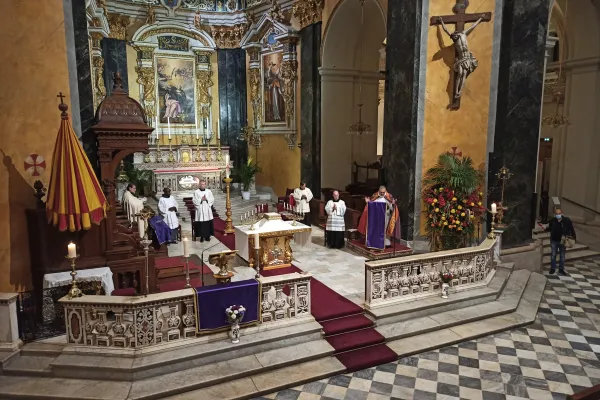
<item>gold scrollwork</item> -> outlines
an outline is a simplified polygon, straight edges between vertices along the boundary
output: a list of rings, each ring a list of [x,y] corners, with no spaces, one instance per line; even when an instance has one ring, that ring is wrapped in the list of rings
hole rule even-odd
[[[94,56],[93,59],[93,65],[94,87],[94,99],[96,107],[103,101],[106,95],[106,90],[104,81],[103,72],[104,61],[102,56]]]
[[[112,14],[108,16],[108,20],[110,31],[110,38],[113,38],[121,40],[126,40],[127,32],[127,28],[130,23],[130,17],[117,14]]]
[[[235,48],[239,47],[240,42],[247,29],[248,28],[246,24],[239,24],[232,26],[210,26],[212,36],[218,48]]]
[[[286,120],[289,125],[293,119],[294,115],[295,102],[294,99],[295,90],[295,86],[297,79],[297,72],[298,62],[295,60],[286,60],[282,62],[281,75],[284,80],[283,95],[285,102],[285,108]]]
[[[261,77],[259,68],[252,68],[248,70],[248,75],[250,91],[250,96],[252,108],[256,123],[261,122],[262,118],[261,89]]]
[[[177,34],[200,41],[204,46],[211,46],[208,42],[203,36],[198,33],[189,30],[185,30],[180,28],[157,28],[148,31],[143,34],[138,40],[140,41],[144,41],[151,36],[155,36],[163,34],[169,34],[167,33]]]
[[[212,80],[213,73],[210,69],[208,70],[202,70],[196,72],[196,77],[198,96],[198,115],[202,118],[210,118],[210,111],[212,103],[212,97],[210,93],[210,88],[215,84]]]
[[[322,18],[323,0],[298,0],[293,6],[292,12],[294,17],[300,22],[301,29],[312,24],[319,22]]]
[[[152,119],[155,115],[154,111],[155,95],[155,88],[154,71],[152,67],[144,67],[136,66],[135,70],[138,75],[136,82],[143,87],[143,94],[142,98],[144,107],[148,118]]]

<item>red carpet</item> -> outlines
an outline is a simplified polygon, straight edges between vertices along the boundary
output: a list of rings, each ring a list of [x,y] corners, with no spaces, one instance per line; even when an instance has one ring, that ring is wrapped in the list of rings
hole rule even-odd
[[[374,329],[370,328],[357,331],[348,332],[331,336],[327,336],[326,339],[336,351],[336,353],[340,353],[365,347],[383,343],[385,342],[385,338]]]
[[[350,332],[373,327],[374,325],[373,321],[362,314],[358,314],[343,318],[335,319],[327,321],[321,322],[325,335],[336,335],[345,332]]]
[[[362,370],[383,364],[394,362],[398,360],[398,355],[394,352],[386,345],[382,343],[376,345],[355,350],[339,354],[336,354],[336,358],[345,366],[348,372],[353,372]]]

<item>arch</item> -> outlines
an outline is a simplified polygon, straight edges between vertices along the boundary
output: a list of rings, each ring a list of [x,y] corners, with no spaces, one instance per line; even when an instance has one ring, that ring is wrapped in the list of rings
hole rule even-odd
[[[202,30],[199,30],[192,26],[176,22],[170,22],[168,23],[161,23],[150,25],[145,25],[139,28],[132,37],[132,42],[142,42],[154,36],[166,34],[176,34],[195,40],[199,42],[208,49],[214,49],[217,47],[211,35]]]
[[[550,15],[550,24],[555,26],[559,41],[559,61],[563,61],[567,59],[569,55],[569,44],[567,28],[565,15],[562,9],[556,0],[553,0]]]

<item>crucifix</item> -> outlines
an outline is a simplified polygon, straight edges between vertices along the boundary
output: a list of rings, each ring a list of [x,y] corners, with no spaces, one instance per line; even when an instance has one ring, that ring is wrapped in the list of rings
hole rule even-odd
[[[58,99],[59,97],[61,101],[61,104],[64,104],[64,97],[67,97],[61,93],[63,92],[59,92],[59,95],[57,95]]]
[[[447,152],[448,155],[451,155],[456,158],[461,157],[462,157],[462,151],[460,151],[458,147],[452,147],[452,152]]]
[[[430,22],[430,26],[440,25],[444,31],[453,40],[455,49],[454,76],[453,101],[451,105],[452,109],[456,110],[460,108],[460,100],[467,77],[477,68],[478,64],[476,59],[468,48],[467,35],[476,28],[479,23],[483,21],[487,22],[491,20],[491,12],[467,14],[465,11],[469,4],[469,0],[456,0],[456,4],[453,8],[454,15],[438,16],[431,17]],[[445,24],[455,24],[455,31],[450,33]],[[474,23],[474,24],[465,30],[465,23]]]

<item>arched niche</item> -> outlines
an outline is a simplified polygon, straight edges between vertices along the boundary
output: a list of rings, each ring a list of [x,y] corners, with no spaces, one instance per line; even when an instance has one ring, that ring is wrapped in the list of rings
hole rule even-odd
[[[322,176],[322,187],[344,188],[351,180],[353,162],[363,165],[377,160],[377,141],[379,82],[383,76],[380,72],[380,51],[386,35],[386,19],[384,11],[377,0],[366,0],[364,4],[364,25],[361,32],[361,4],[359,0],[343,0],[335,7],[326,27],[322,46],[321,89],[321,128],[322,132],[321,147],[321,156],[323,161]],[[358,137],[347,135],[349,126],[358,121],[358,103],[362,97],[362,121],[371,126],[373,134]],[[362,76],[362,96],[360,95],[359,70]]]

